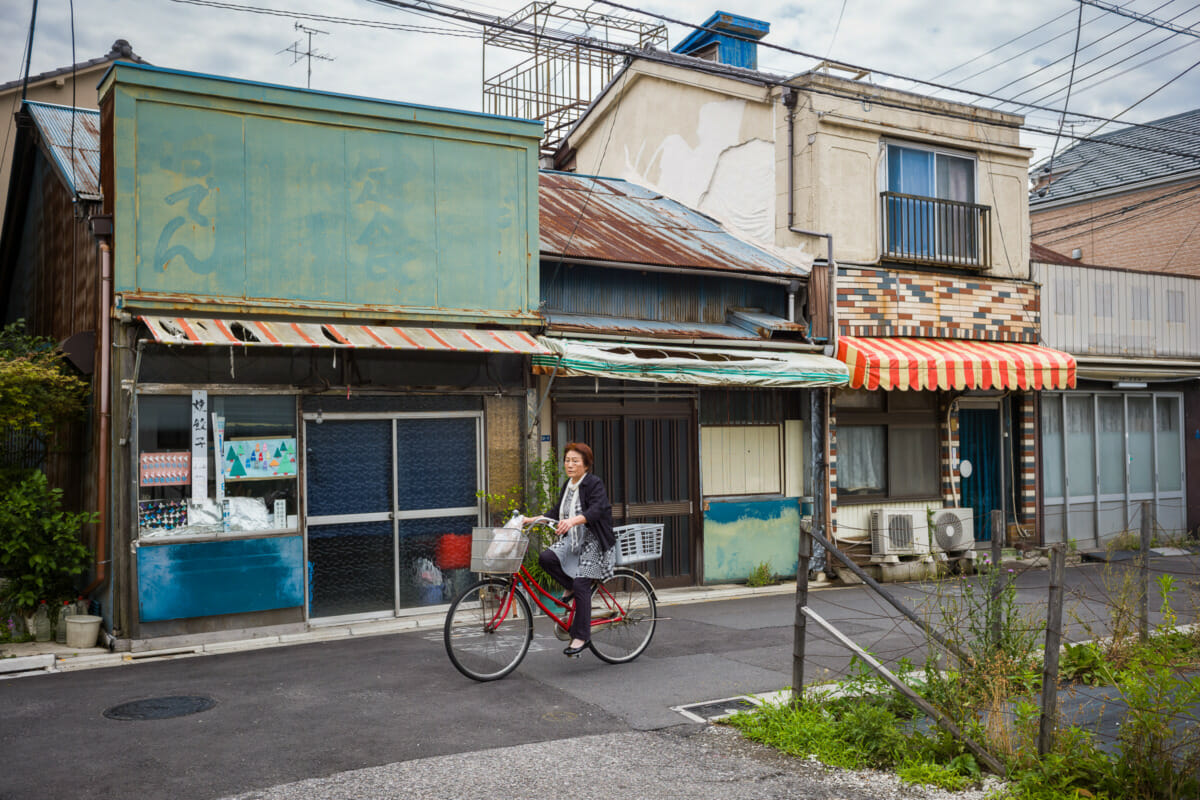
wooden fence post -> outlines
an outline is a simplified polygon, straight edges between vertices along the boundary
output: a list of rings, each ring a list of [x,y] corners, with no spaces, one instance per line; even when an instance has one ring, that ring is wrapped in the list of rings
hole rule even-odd
[[[1052,750],[1057,719],[1057,686],[1059,670],[1059,659],[1062,635],[1063,590],[1066,554],[1064,545],[1060,543],[1052,546],[1050,550],[1050,568],[1049,601],[1045,642],[1042,682],[1042,699],[1038,746],[1039,755],[1045,755]]]
[[[1149,637],[1149,610],[1148,606],[1149,590],[1149,566],[1150,546],[1154,523],[1153,504],[1149,501],[1143,501],[1141,511],[1139,577],[1139,635],[1142,642],[1147,642]]]
[[[989,616],[990,646],[998,647],[1001,640],[1001,617],[1000,600],[1003,592],[1006,587],[1000,570],[1002,559],[1002,551],[1005,522],[1003,511],[998,509],[991,512],[991,578]]]

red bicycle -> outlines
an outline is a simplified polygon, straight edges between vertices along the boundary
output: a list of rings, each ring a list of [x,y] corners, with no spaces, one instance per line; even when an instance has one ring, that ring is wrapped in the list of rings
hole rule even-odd
[[[535,635],[531,599],[554,626],[555,635],[566,642],[575,609],[573,600],[565,603],[546,589],[527,571],[522,561],[529,542],[525,527],[544,523],[544,517],[528,521],[523,528],[473,528],[471,569],[485,576],[465,589],[451,603],[444,625],[444,644],[450,660],[463,675],[481,682],[502,679],[516,668],[528,652]],[[625,525],[614,530],[617,538],[617,565],[611,578],[595,582],[591,601],[592,605],[590,649],[603,661],[613,664],[628,663],[644,652],[651,640],[656,626],[656,597],[647,576],[624,565],[661,557],[663,525]]]

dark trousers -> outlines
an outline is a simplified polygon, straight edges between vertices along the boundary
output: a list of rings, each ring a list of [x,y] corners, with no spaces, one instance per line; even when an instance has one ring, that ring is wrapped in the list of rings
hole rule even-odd
[[[557,556],[552,550],[547,549],[539,555],[539,565],[561,585],[572,591],[575,602],[575,612],[570,627],[569,632],[573,639],[589,641],[591,637],[591,598],[593,578],[571,578],[565,573]]]

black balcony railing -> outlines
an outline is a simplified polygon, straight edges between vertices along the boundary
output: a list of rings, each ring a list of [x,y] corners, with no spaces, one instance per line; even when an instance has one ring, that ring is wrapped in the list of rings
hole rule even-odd
[[[977,204],[888,192],[881,194],[881,212],[884,254],[887,258],[904,261],[961,266],[988,267],[991,262],[990,239],[990,207]]]

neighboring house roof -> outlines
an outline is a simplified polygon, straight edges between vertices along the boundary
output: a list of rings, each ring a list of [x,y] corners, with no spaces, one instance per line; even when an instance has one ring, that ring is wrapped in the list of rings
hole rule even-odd
[[[660,194],[624,180],[544,170],[539,174],[540,246],[542,258],[557,256],[584,260],[710,270],[735,274],[764,274],[801,279],[807,277],[810,267],[794,264],[733,236],[714,220]]]
[[[1035,184],[1049,170],[1051,182],[1030,194],[1030,207],[1034,210],[1040,205],[1107,192],[1126,186],[1150,183],[1189,173],[1200,174],[1200,108],[1137,126],[1131,126],[1082,141],[1054,156],[1052,166],[1049,159],[1030,171]]]
[[[137,63],[147,63],[133,51],[132,47],[126,39],[118,39],[113,44],[108,53],[102,56],[68,66],[29,76],[28,83],[32,85],[53,78],[67,75],[118,60],[131,61]],[[24,77],[0,84],[0,94],[12,89],[21,87],[25,82]]]
[[[1031,243],[1030,250],[1030,260],[1035,262],[1052,264],[1076,266],[1083,266],[1081,261],[1062,254],[1041,245],[1035,243]]]
[[[100,116],[98,111],[26,101],[25,105],[44,145],[50,153],[53,163],[71,192],[87,199],[100,199]]]

